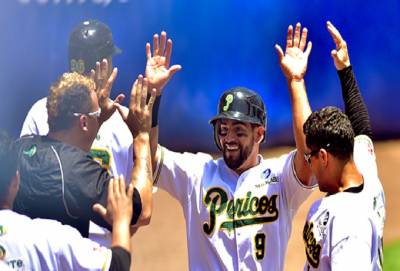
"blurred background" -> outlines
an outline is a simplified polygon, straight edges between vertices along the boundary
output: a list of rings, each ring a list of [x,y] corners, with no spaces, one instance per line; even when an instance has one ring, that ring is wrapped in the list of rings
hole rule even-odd
[[[228,1],[140,0],[1,0],[0,5],[0,111],[0,127],[17,136],[27,113],[33,103],[46,95],[51,82],[68,69],[67,46],[69,33],[79,22],[89,19],[98,19],[109,25],[113,32],[115,44],[124,52],[113,59],[114,65],[119,68],[119,74],[112,93],[114,97],[120,92],[129,93],[132,82],[139,73],[144,73],[145,61],[145,43],[152,40],[152,35],[165,30],[174,43],[172,64],[181,64],[184,69],[175,75],[165,90],[160,111],[160,142],[175,150],[216,151],[212,138],[212,130],[207,121],[215,114],[219,97],[224,90],[236,86],[245,86],[259,92],[265,100],[268,112],[267,146],[287,145],[293,142],[290,105],[286,82],[280,70],[274,46],[276,42],[284,47],[287,26],[299,21],[309,29],[309,38],[313,44],[306,81],[311,104],[315,110],[329,104],[342,107],[339,82],[330,55],[334,46],[324,24],[329,19],[338,27],[349,46],[351,60],[370,113],[374,132],[378,139],[396,138],[400,137],[400,111],[399,70],[397,66],[400,59],[400,2],[396,0],[374,1],[335,1],[331,3],[324,1],[244,1],[232,0]]]
[[[115,44],[124,51],[113,59],[114,65],[120,69],[112,94],[114,98],[120,91],[128,95],[133,82],[139,73],[144,73],[145,61],[145,43],[152,40],[153,34],[165,30],[174,42],[172,64],[181,64],[184,68],[175,75],[164,91],[160,112],[160,143],[174,150],[217,152],[208,120],[215,114],[219,97],[223,91],[235,86],[245,86],[259,92],[264,99],[268,110],[267,156],[276,155],[286,152],[287,148],[271,149],[270,147],[293,145],[290,105],[286,82],[279,67],[274,44],[284,45],[288,25],[299,21],[309,29],[309,39],[314,43],[305,80],[313,110],[328,105],[342,106],[340,86],[330,55],[334,45],[325,27],[326,20],[330,20],[338,27],[348,44],[352,63],[370,114],[375,139],[400,139],[400,68],[400,0],[372,1],[361,0],[345,1],[326,1],[210,0],[195,1],[181,0],[0,0],[0,129],[7,129],[13,136],[18,136],[25,116],[34,102],[47,95],[49,85],[68,69],[67,47],[69,32],[83,20],[98,19],[109,25],[113,32]],[[140,230],[133,238],[133,270],[187,270],[187,254],[184,218],[178,203],[161,190],[154,196],[154,212],[151,225]],[[385,227],[385,270],[400,270],[400,215],[400,188],[397,175],[400,164],[400,140],[376,142],[376,150],[380,175],[385,188],[387,200],[387,219]],[[303,205],[294,221],[292,236],[289,245],[285,270],[300,270],[305,259],[301,232],[307,210],[312,201],[322,195],[315,194]]]

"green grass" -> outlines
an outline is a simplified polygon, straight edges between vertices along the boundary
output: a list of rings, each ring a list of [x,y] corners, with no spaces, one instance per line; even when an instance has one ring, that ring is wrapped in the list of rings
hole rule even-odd
[[[396,242],[390,244],[384,247],[384,255],[383,270],[386,271],[396,271],[400,270],[400,241],[396,241]]]

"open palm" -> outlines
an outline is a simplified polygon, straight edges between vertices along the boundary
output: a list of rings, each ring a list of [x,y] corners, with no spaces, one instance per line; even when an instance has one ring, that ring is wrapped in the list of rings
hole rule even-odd
[[[293,37],[293,27],[290,25],[288,29],[286,47],[285,54],[279,45],[275,46],[279,57],[280,63],[281,68],[285,76],[289,80],[300,80],[304,78],[307,69],[308,59],[312,47],[312,43],[308,42],[306,50],[305,49],[307,41],[307,36],[308,30],[304,27],[300,36],[301,24],[297,23],[294,35]]]
[[[156,88],[157,92],[157,95],[160,95],[162,90],[174,73],[181,69],[181,65],[174,65],[169,68],[172,49],[172,41],[166,38],[166,32],[162,31],[160,41],[158,36],[156,33],[153,37],[153,53],[152,55],[150,45],[148,42],[146,45],[146,51],[147,61],[145,73],[145,77],[147,78],[149,84],[149,88]]]

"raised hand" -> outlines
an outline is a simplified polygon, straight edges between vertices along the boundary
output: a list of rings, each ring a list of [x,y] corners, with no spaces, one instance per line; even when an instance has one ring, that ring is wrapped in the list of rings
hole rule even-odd
[[[346,42],[342,37],[340,33],[330,21],[327,21],[327,28],[337,48],[331,51],[331,55],[334,61],[334,64],[337,70],[341,70],[345,68],[351,66]]]
[[[304,78],[307,68],[308,60],[312,47],[311,40],[307,44],[307,36],[308,32],[307,28],[303,28],[301,32],[301,24],[297,22],[294,34],[292,25],[288,26],[285,54],[281,48],[278,44],[274,45],[278,55],[281,68],[284,74],[288,81],[295,80],[301,80]],[[306,49],[306,42],[308,47]]]
[[[148,82],[147,78],[143,78],[143,76],[139,75],[137,80],[133,84],[131,91],[129,107],[129,111],[128,111],[118,104],[117,107],[119,112],[131,131],[134,138],[141,132],[150,133],[152,121],[152,110],[156,95],[156,88],[149,90]],[[150,97],[147,101],[148,94],[151,93]]]
[[[118,72],[117,68],[114,68],[111,73],[111,68],[108,63],[107,59],[103,59],[101,63],[100,62],[96,62],[95,70],[91,70],[90,78],[95,81],[96,85],[96,93],[98,98],[98,102],[101,109],[100,121],[102,122],[106,120],[113,114],[117,107],[123,100],[126,97],[122,94],[118,95],[115,100],[110,100],[110,93]]]
[[[146,51],[147,61],[146,66],[145,75],[148,81],[150,88],[155,88],[157,91],[157,95],[161,95],[162,90],[167,83],[175,73],[181,69],[181,65],[174,65],[170,67],[170,62],[172,50],[172,40],[170,39],[167,40],[167,35],[165,31],[162,31],[160,41],[157,33],[153,37],[153,55],[151,52],[151,48],[150,43],[146,43]]]

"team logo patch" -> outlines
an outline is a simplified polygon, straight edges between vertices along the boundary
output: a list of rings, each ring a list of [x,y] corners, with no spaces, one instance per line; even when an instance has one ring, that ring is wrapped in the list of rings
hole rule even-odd
[[[223,107],[223,111],[228,111],[229,107],[229,105],[233,102],[234,96],[232,94],[228,94],[225,98],[225,105]]]
[[[326,227],[329,220],[329,211],[327,211],[323,217],[318,221],[318,227],[320,234],[322,237],[322,239],[325,239],[326,235]]]
[[[227,220],[220,222],[219,229],[228,231],[229,232],[234,229],[250,225],[269,223],[278,219],[279,214],[277,200],[279,195],[272,195],[269,197],[265,195],[261,197],[252,196],[251,190],[247,193],[245,198],[228,199],[228,195],[224,189],[217,187],[215,187],[208,190],[204,198],[204,203],[207,209],[209,209],[209,221],[203,223],[203,231],[209,235],[214,231],[218,223],[218,218],[227,217]]]
[[[255,184],[256,189],[257,188],[260,188],[270,184],[277,184],[279,181],[277,177],[271,174],[272,171],[269,168],[265,170],[261,173],[261,178],[264,179],[261,183]]]
[[[261,175],[262,177],[262,178],[266,179],[270,176],[271,172],[272,171],[268,168],[269,169],[264,170]]]
[[[83,60],[81,59],[75,60],[77,59],[71,59],[70,64],[70,68],[72,72],[76,72],[80,74],[83,74],[85,70],[85,64]]]
[[[29,157],[33,157],[36,153],[37,151],[37,147],[36,145],[32,145],[29,149],[23,151],[23,154]]]

